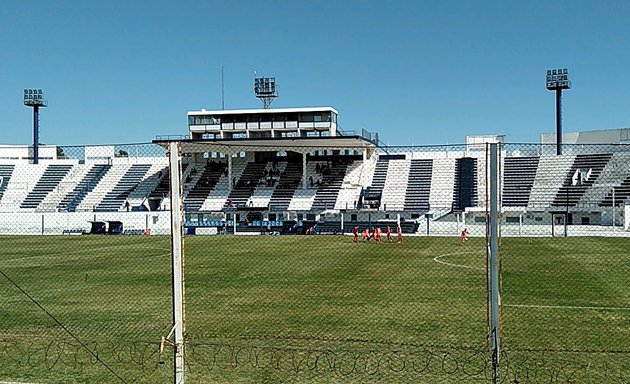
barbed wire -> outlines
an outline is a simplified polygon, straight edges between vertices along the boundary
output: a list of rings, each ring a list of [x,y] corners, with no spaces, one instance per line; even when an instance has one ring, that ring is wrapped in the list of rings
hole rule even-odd
[[[397,349],[383,349],[383,345],[368,344],[351,348],[328,346],[310,348],[250,343],[217,341],[208,343],[200,342],[189,343],[185,352],[190,369],[207,371],[249,369],[272,370],[294,375],[309,372],[318,376],[331,375],[338,377],[403,375],[417,377],[425,375],[443,377],[490,380],[492,372],[491,354],[483,348],[473,349],[452,347],[424,346],[403,346]],[[608,351],[505,350],[501,353],[500,362],[501,373],[499,382],[504,383],[630,383],[630,352]]]
[[[142,377],[149,376],[157,370],[163,370],[163,366],[168,359],[164,360],[159,355],[159,342],[137,341],[109,341],[97,340],[78,342],[74,340],[54,338],[49,339],[24,337],[0,337],[0,360],[3,360],[16,371],[27,370],[36,368],[50,371],[80,373],[101,369],[104,361],[111,366],[118,366],[120,376],[116,374],[116,379],[125,382],[134,382],[133,378],[138,374]],[[85,350],[87,345],[91,351]]]
[[[492,368],[491,355],[484,348],[472,349],[443,346],[403,346],[391,350],[378,343],[354,346],[327,345],[306,347],[232,340],[233,341],[187,342],[186,347],[187,369],[209,377],[217,375],[223,370],[250,370],[275,371],[284,374],[289,380],[292,375],[307,373],[320,377],[345,378],[361,377],[370,378],[394,376],[418,378],[424,376],[472,380],[489,380]],[[630,352],[595,352],[543,350],[503,350],[500,357],[500,382],[509,384],[540,383],[603,383],[630,384]],[[48,371],[83,373],[101,364],[93,357],[78,342],[60,339],[31,339],[16,337],[4,338],[0,339],[0,358],[18,369],[44,369]],[[150,380],[157,375],[169,374],[172,364],[170,351],[159,355],[159,341],[109,341],[95,340],[86,342],[100,359],[114,365],[124,365],[125,379],[132,381]]]

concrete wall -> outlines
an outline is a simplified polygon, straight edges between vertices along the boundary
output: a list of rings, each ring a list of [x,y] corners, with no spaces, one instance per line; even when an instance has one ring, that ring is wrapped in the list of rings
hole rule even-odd
[[[0,235],[61,235],[64,230],[82,229],[88,232],[91,227],[90,221],[122,221],[125,230],[141,230],[150,229],[151,234],[165,234],[170,233],[170,211],[159,211],[155,212],[88,212],[52,213],[3,213],[0,217]]]

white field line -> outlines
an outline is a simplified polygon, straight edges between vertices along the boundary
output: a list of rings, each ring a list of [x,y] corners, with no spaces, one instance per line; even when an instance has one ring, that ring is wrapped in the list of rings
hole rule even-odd
[[[630,307],[611,307],[589,306],[573,306],[551,305],[545,305],[523,304],[503,304],[504,307],[513,307],[528,308],[551,309],[576,309],[599,310],[630,311]]]
[[[0,384],[38,384],[36,383],[19,382],[12,382],[14,381],[9,382],[5,381],[0,381]]]
[[[471,269],[485,271],[485,268],[458,264],[450,263],[440,260],[441,258],[449,256],[454,256],[470,254],[477,254],[477,252],[473,252],[470,251],[466,252],[460,252],[440,255],[433,258],[434,261],[444,265],[461,268]]]
[[[574,306],[552,305],[521,304],[502,304],[502,306],[507,307],[527,308],[548,309],[556,309],[579,310],[592,310],[625,311],[630,311],[630,307],[615,307],[593,306]],[[471,266],[452,263],[450,263],[440,260],[442,257],[454,256],[477,253],[476,252],[460,252],[440,255],[433,258],[433,260],[441,264],[453,267],[471,269],[485,271],[485,268]]]

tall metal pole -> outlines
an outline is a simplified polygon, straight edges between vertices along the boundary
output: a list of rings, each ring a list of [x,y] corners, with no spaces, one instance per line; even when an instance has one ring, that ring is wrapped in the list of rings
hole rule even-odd
[[[39,108],[36,104],[33,108],[33,164],[38,164],[38,160],[39,158],[38,154],[39,136]]]
[[[556,91],[556,131],[557,151],[557,155],[562,155],[562,109],[561,105],[562,99],[562,88],[557,88]]]
[[[498,189],[498,143],[490,143],[490,169],[489,174],[490,178],[489,203],[489,218],[488,222],[489,228],[488,250],[489,254],[489,280],[489,310],[490,324],[489,335],[491,342],[492,374],[492,383],[495,384],[499,382],[499,356],[500,352],[499,301],[499,271],[498,254],[499,250],[498,233],[498,198],[499,194]]]
[[[182,222],[183,211],[181,175],[180,150],[178,142],[169,142],[169,157],[171,200],[171,244],[172,266],[172,292],[174,340],[174,384],[185,384],[184,367],[184,300],[183,259]]]

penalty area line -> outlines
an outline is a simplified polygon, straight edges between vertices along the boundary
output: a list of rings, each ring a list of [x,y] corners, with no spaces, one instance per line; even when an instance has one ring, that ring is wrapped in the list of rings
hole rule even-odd
[[[523,304],[504,304],[501,306],[508,307],[530,308],[547,309],[580,309],[595,310],[599,310],[630,311],[630,307],[610,307],[588,306],[573,306],[551,305],[545,305]]]

